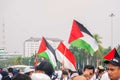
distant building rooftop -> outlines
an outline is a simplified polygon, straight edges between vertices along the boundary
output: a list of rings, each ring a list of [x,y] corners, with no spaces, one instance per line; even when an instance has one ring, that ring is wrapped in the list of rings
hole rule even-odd
[[[30,37],[29,39],[25,40],[25,42],[28,41],[32,41],[37,42],[41,40],[43,38],[38,38]],[[51,38],[45,37],[46,40],[59,41],[64,41],[58,38]]]

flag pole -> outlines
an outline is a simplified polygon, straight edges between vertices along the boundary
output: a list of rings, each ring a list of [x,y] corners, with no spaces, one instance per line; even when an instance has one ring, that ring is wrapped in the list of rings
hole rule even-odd
[[[36,51],[35,50],[34,61],[34,67],[36,67],[38,63],[38,60]]]
[[[63,57],[62,66],[62,70],[66,69],[65,68],[64,63],[65,65],[64,60],[64,55]],[[66,53],[66,49],[65,47],[64,54],[65,56]]]

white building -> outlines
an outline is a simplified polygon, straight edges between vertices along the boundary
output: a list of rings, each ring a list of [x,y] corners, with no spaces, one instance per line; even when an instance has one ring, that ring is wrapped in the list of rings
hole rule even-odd
[[[30,57],[36,53],[37,53],[41,42],[42,38],[35,38],[31,37],[31,38],[24,41],[24,57]],[[55,38],[45,38],[50,44],[54,49],[56,49],[60,41],[63,41],[61,39]]]

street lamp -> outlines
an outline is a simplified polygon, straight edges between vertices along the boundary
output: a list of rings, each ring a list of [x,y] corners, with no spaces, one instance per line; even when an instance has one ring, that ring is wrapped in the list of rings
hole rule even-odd
[[[115,16],[112,12],[109,16],[111,17],[111,49],[113,46],[113,17]]]

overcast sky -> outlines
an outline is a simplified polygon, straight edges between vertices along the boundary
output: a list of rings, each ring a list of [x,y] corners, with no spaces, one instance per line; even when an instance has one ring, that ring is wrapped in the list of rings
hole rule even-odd
[[[113,18],[113,38],[114,46],[112,47],[116,47],[120,42],[120,0],[0,0],[0,48],[2,45],[2,39],[3,33],[2,34],[3,26],[2,28],[3,21],[5,24],[5,39],[6,43],[5,44],[8,51],[9,52],[17,51],[18,52],[23,52],[23,42],[27,39],[31,37],[38,37],[40,38],[41,36],[55,38],[59,38],[64,40],[67,42],[68,40],[72,25],[73,18],[74,19],[75,19],[81,23],[93,34],[100,34],[98,35],[102,37],[103,46],[106,47],[110,46],[111,44],[111,18],[109,15],[113,12],[115,16]]]

